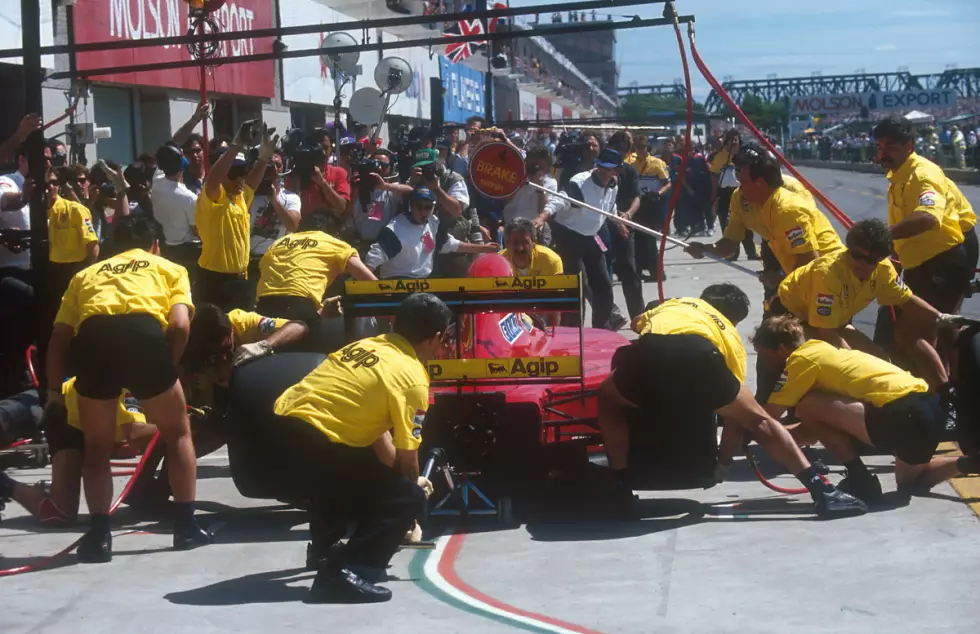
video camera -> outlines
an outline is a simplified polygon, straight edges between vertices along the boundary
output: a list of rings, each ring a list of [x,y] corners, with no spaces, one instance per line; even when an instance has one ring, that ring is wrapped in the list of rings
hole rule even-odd
[[[415,152],[423,147],[425,139],[430,136],[429,128],[422,126],[417,126],[410,129],[405,125],[401,125],[394,131],[388,145],[388,149],[395,155],[393,161],[399,181],[403,183],[407,182],[411,175],[411,166],[413,162]]]
[[[562,168],[562,181],[567,182],[568,178],[591,167],[585,164],[585,156],[589,149],[587,139],[578,131],[570,131],[562,133],[555,151],[556,162],[555,167]]]
[[[289,160],[290,172],[298,177],[300,182],[300,190],[305,190],[309,185],[315,168],[320,167],[324,164],[325,158],[321,144],[323,134],[328,132],[322,129],[318,129],[306,137],[301,129],[295,128],[286,132],[282,142],[282,151],[285,158]]]
[[[349,144],[348,158],[351,169],[352,184],[354,184],[355,176],[358,187],[358,197],[362,207],[366,209],[371,203],[371,174],[381,174],[381,165],[377,160],[369,156],[362,144],[358,143]]]

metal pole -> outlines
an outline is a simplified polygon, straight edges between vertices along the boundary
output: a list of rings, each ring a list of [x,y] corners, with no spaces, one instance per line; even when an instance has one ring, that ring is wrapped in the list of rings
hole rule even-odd
[[[393,42],[386,42],[338,47],[330,51],[334,54],[371,51],[383,51],[388,49],[438,46],[477,41],[514,39],[547,34],[551,35],[597,31],[644,28],[654,26],[670,26],[674,21],[660,18],[589,23],[579,23],[546,29],[532,29],[524,31],[485,33],[447,37],[431,37]],[[176,62],[152,63],[82,70],[78,73],[82,78],[102,75],[169,70],[198,66],[197,59]],[[298,58],[322,55],[321,48],[314,48],[222,58],[214,58],[208,61],[211,66]],[[682,23],[693,23],[694,16],[679,16],[678,21]],[[58,79],[68,77],[68,72],[50,74],[49,79]],[[338,30],[336,25],[324,25],[323,32]],[[133,42],[126,40],[128,44],[141,44],[148,40]]]
[[[200,91],[202,104],[208,101],[207,76],[207,70],[206,43],[202,40],[198,47],[198,51],[201,63],[200,68]],[[210,169],[209,131],[209,121],[207,116],[202,120],[202,142],[203,160],[205,168],[205,172]],[[205,35],[204,21],[200,20],[196,26],[195,31],[201,35]]]
[[[684,247],[691,245],[679,239],[661,233],[627,219],[584,203],[559,192],[555,192],[529,181],[525,184],[549,195],[569,202],[578,207],[592,211],[639,231],[660,238],[664,238],[673,244]],[[759,272],[742,266],[710,253],[703,253],[708,258],[747,274],[755,278],[759,278]]]
[[[69,69],[72,75],[69,91],[69,102],[80,99],[80,90],[77,80],[77,57],[75,49],[74,5],[66,5],[66,31],[68,46],[73,49],[68,53]],[[72,131],[69,137],[70,146],[69,155],[69,163],[76,163],[87,164],[84,145],[78,144],[75,133],[75,109],[71,108],[69,116],[69,122]]]
[[[329,24],[306,25],[291,27],[276,27],[249,31],[248,36],[252,38],[279,37],[339,31],[357,31],[371,28],[375,29],[458,21],[463,19],[470,20],[496,17],[500,18],[534,14],[540,12],[541,6],[530,6],[479,12],[469,12],[449,14],[438,14],[368,20],[359,20]],[[79,44],[75,48],[76,52],[93,52],[113,50],[129,50],[146,47],[194,44],[202,41],[215,42],[236,40],[242,37],[242,31],[208,34],[205,39],[197,34],[139,40],[116,40]],[[588,0],[562,5],[563,10],[590,9],[594,8],[607,9],[662,3],[668,0]],[[41,55],[69,53],[69,47],[61,45],[41,48]],[[22,49],[0,49],[0,59],[22,56]],[[484,37],[478,34],[477,39]]]
[[[47,216],[44,199],[47,167],[44,156],[44,137],[42,131],[34,131],[28,138],[28,178],[35,184],[30,199],[31,263],[34,300],[31,305],[31,315],[41,368],[38,374],[41,385],[40,393],[43,400],[45,394],[46,376],[44,369],[45,356],[51,325],[41,307],[47,307],[50,303],[46,281],[49,253],[47,230]],[[40,35],[41,24],[40,7],[37,0],[21,0],[21,12],[23,47],[23,68],[25,84],[24,102],[25,112],[43,114],[42,85],[44,79],[40,49],[41,42]]]
[[[484,107],[485,111],[484,116],[488,126],[494,126],[493,115],[493,87],[494,77],[492,71],[492,63],[495,47],[495,40],[488,39],[486,43],[487,60],[486,75],[484,94]],[[478,12],[484,12],[488,10],[488,4],[487,0],[477,0],[474,8]],[[484,21],[484,31],[489,34],[489,27],[490,19]]]

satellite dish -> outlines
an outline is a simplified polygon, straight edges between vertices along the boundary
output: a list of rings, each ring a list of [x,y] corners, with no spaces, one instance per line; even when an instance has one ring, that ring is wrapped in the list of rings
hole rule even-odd
[[[384,94],[399,94],[405,91],[412,85],[413,77],[413,70],[407,61],[398,57],[388,57],[380,61],[374,72],[375,81]]]
[[[348,107],[350,115],[356,122],[368,124],[376,123],[380,121],[385,108],[385,99],[381,92],[377,89],[372,87],[363,87],[354,92],[349,103]]]
[[[357,46],[357,42],[353,36],[344,32],[334,32],[325,38],[319,47],[323,52],[319,58],[327,67],[346,75],[353,75],[356,71],[356,66],[359,59],[359,52],[331,53],[330,50],[344,47]]]

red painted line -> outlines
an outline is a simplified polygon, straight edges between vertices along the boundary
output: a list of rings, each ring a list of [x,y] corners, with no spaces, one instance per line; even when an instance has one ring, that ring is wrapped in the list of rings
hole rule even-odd
[[[500,601],[474,588],[462,580],[455,571],[455,563],[462,548],[465,536],[461,534],[454,534],[449,539],[438,566],[439,573],[449,584],[464,594],[487,604],[497,609],[519,616],[535,620],[582,634],[601,634],[599,632],[543,615],[523,610]]]

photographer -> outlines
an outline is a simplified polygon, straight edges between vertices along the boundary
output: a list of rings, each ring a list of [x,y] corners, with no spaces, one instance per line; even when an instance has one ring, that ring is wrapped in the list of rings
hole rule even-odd
[[[318,209],[325,208],[336,217],[342,218],[345,214],[351,193],[348,173],[344,168],[332,165],[329,150],[333,147],[329,129],[316,129],[305,142],[298,142],[295,130],[291,135],[290,142],[284,145],[293,146],[286,152],[291,160],[291,170],[299,177],[298,190],[301,200],[301,214],[305,217]]]
[[[263,179],[256,191],[255,198],[250,206],[251,230],[249,276],[250,283],[255,284],[259,278],[259,262],[274,242],[288,233],[297,232],[301,217],[301,199],[293,190],[297,180],[293,174],[287,175],[285,184],[283,180],[283,156],[277,152],[267,166]]]
[[[391,154],[385,150],[378,150],[366,161],[355,169],[352,174],[352,194],[348,209],[353,227],[352,245],[361,253],[365,253],[371,244],[375,242],[381,230],[388,225],[398,212],[399,207],[406,196],[412,192],[412,186],[387,182],[391,169]]]

